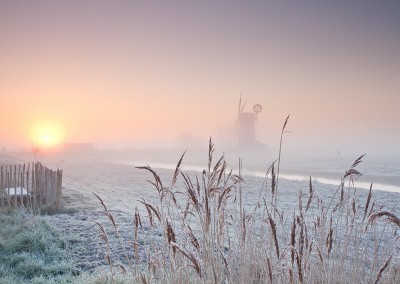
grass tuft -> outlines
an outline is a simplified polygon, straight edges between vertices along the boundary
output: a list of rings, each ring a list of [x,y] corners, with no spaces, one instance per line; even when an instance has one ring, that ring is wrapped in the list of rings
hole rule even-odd
[[[82,272],[69,262],[68,263],[63,238],[50,225],[39,216],[26,211],[16,211],[10,212],[0,211],[0,283],[72,283],[77,276]]]

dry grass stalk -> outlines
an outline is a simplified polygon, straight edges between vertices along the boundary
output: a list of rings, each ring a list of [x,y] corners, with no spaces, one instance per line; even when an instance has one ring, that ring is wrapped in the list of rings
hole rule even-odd
[[[118,264],[118,268],[121,270],[122,274],[127,274],[127,271],[124,265],[120,264]]]
[[[340,196],[340,200],[339,204],[342,204],[344,200],[345,195],[344,188],[344,179],[341,183],[340,188],[341,189],[340,193],[341,191]]]
[[[170,242],[170,243],[173,248],[173,249],[177,250],[181,253],[188,259],[191,261],[192,265],[191,265],[195,270],[200,278],[202,277],[201,268],[200,264],[196,257],[191,253],[185,251],[183,248],[173,241]]]
[[[99,227],[101,233],[99,235],[99,241],[104,241],[106,248],[105,258],[110,268],[111,276],[112,277],[114,273],[112,260],[111,257],[111,248],[107,232],[102,224],[96,221],[95,220],[96,225]]]
[[[277,258],[280,259],[280,253],[278,239],[277,234],[275,221],[273,219],[270,213],[268,211],[268,221],[270,226],[271,232],[274,242]]]
[[[329,232],[326,238],[326,247],[328,252],[328,256],[330,253],[332,248],[333,240],[333,235],[332,220],[332,216],[330,219],[329,228]]]
[[[224,160],[223,161],[222,165],[221,166],[220,173],[217,181],[217,185],[220,185],[221,181],[227,181],[227,179],[225,177],[227,164],[225,160],[224,156],[222,156]],[[223,186],[226,186],[226,184],[225,182]],[[232,168],[230,172],[231,174],[232,170]]]
[[[228,274],[228,278],[231,275],[228,262],[221,248],[218,245],[218,248],[222,257],[224,264],[226,270]]]
[[[334,208],[333,211],[334,212],[339,209],[342,205],[345,198],[344,185],[345,181],[349,176],[350,181],[350,185],[354,187],[354,180],[363,175],[357,170],[354,168],[357,166],[361,163],[362,159],[365,155],[365,154],[355,160],[349,170],[347,170],[341,180],[340,184],[332,198],[331,197],[330,201],[328,205],[328,208],[330,208],[336,196],[338,191],[340,190],[340,199],[339,201]],[[325,214],[324,220],[326,216],[327,211]]]
[[[314,196],[314,190],[312,184],[312,179],[310,175],[309,182],[309,196],[306,207],[305,212],[307,212],[310,207],[312,201]]]
[[[388,221],[389,221],[400,227],[400,218],[397,217],[394,213],[387,211],[376,211],[378,212],[371,213],[368,218],[368,223],[373,223],[378,219],[382,217],[386,217]]]
[[[199,211],[199,203],[198,198],[192,184],[190,179],[188,175],[183,173],[181,175],[183,176],[185,183],[185,187],[192,204],[193,204],[197,211]]]
[[[374,200],[369,211],[368,215],[369,217],[372,213],[373,211],[374,213],[375,205],[375,200]]]
[[[200,251],[200,244],[198,240],[194,234],[190,226],[187,226],[187,233],[190,239],[192,244],[196,249],[199,253]]]
[[[121,236],[116,222],[114,217],[111,212],[108,211],[107,207],[103,201],[100,197],[100,196],[93,192],[94,196],[95,195],[102,205],[104,209],[103,213],[107,216],[109,220],[110,220],[116,234],[124,253],[125,258],[131,266],[131,262],[129,257],[128,256],[127,249]],[[107,244],[108,250],[107,257],[107,261],[111,261],[111,258],[109,252],[110,252],[110,248],[108,240],[108,236],[107,238]],[[104,234],[105,232],[104,228],[100,223],[96,222],[99,226],[99,223],[103,229],[102,233]],[[105,236],[107,236],[106,233]]]
[[[301,213],[303,210],[302,202],[302,198],[303,194],[301,189],[300,188],[298,195],[298,202],[299,212]]]
[[[217,235],[217,241],[219,245],[223,240],[225,224],[225,214],[224,209],[220,209],[222,210],[219,210],[218,230]]]
[[[286,119],[282,128],[280,140],[279,152],[278,159],[277,177],[276,178],[276,190],[274,191],[277,191],[279,179],[280,168],[281,154],[282,147],[283,135],[285,133],[285,129],[289,118],[290,116],[290,114],[289,114]]]
[[[95,222],[98,226],[101,232],[100,236],[99,234],[99,239],[104,240],[106,243],[108,247],[109,245],[109,241],[108,236],[103,225],[100,223],[96,221]]]
[[[185,210],[183,212],[183,220],[187,220],[186,219],[188,215],[193,215],[194,217],[194,215],[191,211],[190,209],[191,203],[189,198],[186,203]]]
[[[140,275],[142,283],[145,284],[147,284],[148,283],[144,274],[142,272]]]
[[[302,259],[296,252],[296,261],[298,269],[299,282],[302,283],[303,283],[303,276],[302,263]]]
[[[162,202],[164,198],[168,195],[171,196],[172,202],[173,200],[174,205],[177,205],[177,201],[175,195],[173,191],[167,188],[163,188],[163,190],[160,196],[160,198],[161,202]]]
[[[212,140],[210,136],[209,142],[208,159],[208,173],[212,172],[211,171],[211,168],[212,160],[214,149],[214,143],[213,145]]]
[[[348,177],[350,178],[350,182],[353,186],[354,184],[354,180],[355,180],[363,174],[356,169],[355,169],[362,161],[362,160],[365,155],[364,153],[363,155],[362,155],[354,161],[349,170],[346,171],[344,176],[343,179],[343,180],[347,178]]]
[[[364,154],[362,155],[354,161],[351,167],[352,168],[354,168],[358,166],[362,161],[362,160],[366,154]]]
[[[353,181],[357,178],[363,174],[357,170],[353,168],[352,168],[347,171],[346,172],[344,176],[344,178],[350,177],[350,180]]]
[[[364,212],[363,221],[363,223],[367,215],[368,210],[372,195],[372,186],[373,184],[371,183],[369,191],[366,202]]]
[[[380,280],[384,271],[388,268],[389,265],[392,260],[393,256],[396,251],[400,249],[400,248],[396,248],[395,250],[388,259],[383,265],[380,269],[377,276],[375,282],[373,283],[377,284]]]
[[[267,257],[267,262],[268,274],[270,282],[271,283],[273,283],[273,273],[270,259],[271,258]]]
[[[271,189],[272,197],[274,198],[276,194],[276,176],[274,168],[274,164],[276,163],[273,163],[271,169]]]
[[[153,218],[153,214],[150,208],[151,207],[149,207],[145,205],[146,211],[147,209],[149,221],[151,226],[154,226]]]
[[[386,201],[382,204],[381,204],[378,211],[382,211],[384,207],[385,209],[386,205]]]
[[[95,193],[93,191],[92,194],[94,194],[97,199],[99,200],[105,211],[108,211],[106,206],[101,197]]]
[[[356,204],[355,199],[353,196],[351,200],[351,205],[353,214],[353,218],[355,217],[356,213]]]
[[[340,190],[340,196],[339,200],[336,205],[332,211],[333,213],[335,212],[342,206],[346,196],[346,194],[344,190],[344,184],[345,180],[346,179],[342,178],[340,184],[335,193],[335,194],[332,198],[328,207],[328,209],[336,195],[337,191]]]
[[[137,230],[140,225],[140,228],[142,228],[142,224],[140,214],[137,207],[135,207],[135,212],[134,223],[136,230]]]
[[[304,234],[304,221],[301,214],[301,216],[297,216],[297,222],[300,228],[300,232],[298,241],[299,247],[299,253],[301,258],[303,258],[304,243],[305,239]]]
[[[318,245],[319,244],[314,243],[312,244],[316,247],[317,251],[317,254],[319,258],[319,259],[323,265],[324,261],[324,260],[320,249]]]
[[[160,194],[161,194],[164,188],[160,178],[158,174],[149,166],[142,166],[140,167],[135,167],[138,169],[143,169],[149,171],[153,176],[155,180],[155,182],[149,181],[148,182],[152,184],[157,190],[159,193]]]
[[[289,283],[292,284],[294,283],[293,270],[292,272],[291,268],[288,269],[289,273]]]
[[[150,216],[148,217],[150,218],[151,215],[152,217],[151,211],[154,212],[154,213],[161,224],[161,214],[158,209],[159,208],[156,208],[152,205],[149,203],[147,203],[143,198],[143,201],[141,201],[139,200],[140,203],[144,204],[146,208],[149,213]]]
[[[226,166],[226,164],[224,160],[224,156],[222,156],[215,165],[211,173],[210,172],[209,185],[214,184],[217,186],[218,186],[220,182]]]
[[[171,242],[176,242],[176,236],[174,231],[169,221],[167,220],[165,232],[167,239],[168,243],[171,244]],[[173,245],[173,252],[175,256],[176,250],[176,249]]]
[[[296,241],[296,219],[294,215],[291,227],[291,244],[290,242],[291,248],[291,262],[293,266],[294,260],[295,249]]]
[[[108,217],[112,224],[115,230],[118,230],[116,222],[113,216],[108,210],[105,204],[101,198],[100,196],[93,192],[92,192],[100,202],[104,209],[103,213]]]
[[[241,242],[243,246],[245,244],[246,236],[246,214],[244,209],[243,208],[243,213],[241,217]]]
[[[107,211],[103,213],[108,217],[112,224],[115,230],[118,231],[117,225],[114,217],[109,211]]]
[[[304,223],[303,225],[304,231],[304,240],[306,242],[304,242],[306,250],[308,247],[311,253],[312,247],[309,240],[308,235],[307,226],[303,220]]]
[[[140,215],[138,210],[136,206],[135,210],[134,225],[134,255],[137,262],[139,260],[138,243],[138,233],[139,225],[142,229],[142,225]]]
[[[218,210],[220,209],[222,204],[223,204],[223,200],[225,204],[226,200],[227,199],[232,188],[230,187],[228,187],[223,190],[222,195],[221,193],[218,199],[218,204],[217,208]]]
[[[209,201],[209,191],[207,186],[205,186],[205,184],[204,175],[203,177],[204,191],[205,211],[204,228],[206,232],[209,232],[211,220],[211,213]]]
[[[173,176],[173,178],[171,183],[171,187],[172,189],[173,185],[175,185],[176,182],[179,174],[181,170],[181,164],[183,160],[184,156],[186,152],[185,150],[178,162],[174,173]]]
[[[111,257],[109,253],[106,253],[105,257],[107,261],[107,262],[109,265],[112,270],[112,268],[113,266],[111,261]]]

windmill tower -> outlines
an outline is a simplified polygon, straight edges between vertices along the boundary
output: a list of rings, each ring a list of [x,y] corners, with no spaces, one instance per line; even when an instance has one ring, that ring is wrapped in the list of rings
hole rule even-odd
[[[243,111],[246,104],[246,100],[242,106],[242,101],[240,96],[238,111],[238,114],[236,122],[238,137],[238,148],[243,149],[250,149],[260,143],[256,141],[255,132],[255,122],[258,118],[258,114],[262,111],[262,107],[259,103],[253,106],[253,112],[245,112]]]

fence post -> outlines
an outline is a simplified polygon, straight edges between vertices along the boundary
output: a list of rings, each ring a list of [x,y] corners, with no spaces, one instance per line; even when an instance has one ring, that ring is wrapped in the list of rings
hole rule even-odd
[[[57,192],[57,210],[60,210],[62,205],[62,191],[61,193],[62,187],[62,170],[58,170],[57,168],[57,184],[56,188]]]
[[[24,170],[24,173],[26,173],[26,185],[27,195],[27,208],[31,209],[32,211],[31,200],[31,196],[29,188],[29,171],[30,163],[28,163],[27,170],[26,172]],[[25,170],[25,168],[23,169]]]
[[[14,180],[13,178],[14,186],[14,193],[16,197],[17,195],[17,167],[15,164],[14,169]],[[14,198],[14,202],[16,206],[17,203],[17,198],[18,197]]]
[[[50,198],[49,193],[50,193],[49,191],[50,187],[49,170],[46,168],[44,168],[45,175],[44,176],[45,192],[44,197],[45,195],[45,199],[44,200],[46,205],[49,204],[49,200]]]
[[[49,172],[50,178],[49,176],[50,184],[50,192],[51,206],[56,206],[55,197],[55,177],[54,173],[56,173],[52,170],[49,170]]]
[[[21,180],[21,165],[18,166],[18,171],[16,183],[17,188],[21,189],[20,190],[19,194],[17,194],[17,192],[15,192],[16,198],[16,204],[18,207],[18,195],[19,195],[20,199],[21,207],[23,207],[23,195],[22,184],[20,178]]]
[[[27,200],[28,196],[27,188],[25,184],[25,164],[22,165],[21,178],[21,184],[22,188],[25,188],[26,189],[26,193],[27,193],[24,197],[23,203],[26,208],[28,204]],[[25,202],[26,200],[26,204],[25,206]]]
[[[42,199],[40,187],[41,187],[40,183],[41,181],[40,174],[41,176],[40,168],[40,164],[38,161],[35,165],[35,176],[36,192],[39,203],[38,205],[40,209],[42,206]]]
[[[6,168],[6,180],[5,184],[7,188],[7,194],[8,192],[7,199],[7,206],[9,209],[10,205],[10,185],[11,187],[10,178],[10,174],[7,170],[7,166]]]
[[[36,207],[33,209],[38,209],[37,191],[36,187],[35,170],[35,165],[36,164],[32,163],[31,175],[32,193],[32,202],[34,207]]]
[[[0,194],[1,202],[0,200],[1,204],[2,209],[4,206],[4,196],[5,194],[3,184],[3,166],[0,166],[1,175],[0,176],[0,188],[1,192]]]

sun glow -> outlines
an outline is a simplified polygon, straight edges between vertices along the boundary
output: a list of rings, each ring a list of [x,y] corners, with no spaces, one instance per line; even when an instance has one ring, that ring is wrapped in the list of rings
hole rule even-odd
[[[64,136],[64,132],[63,128],[59,123],[52,121],[43,121],[39,122],[32,126],[31,131],[31,140],[35,148],[43,149],[50,149],[57,148],[63,142]]]

